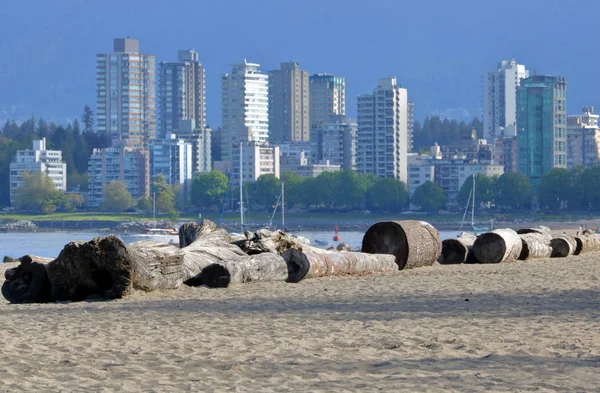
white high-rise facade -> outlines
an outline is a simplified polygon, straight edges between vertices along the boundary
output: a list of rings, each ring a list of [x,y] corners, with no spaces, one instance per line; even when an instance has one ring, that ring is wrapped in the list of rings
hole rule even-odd
[[[196,127],[205,128],[205,74],[203,66],[198,62],[198,53],[193,50],[179,50],[176,62],[162,62],[158,64],[159,130],[160,138],[165,138],[172,133],[178,133],[180,129],[179,122],[183,120],[195,120]]]
[[[134,148],[147,148],[150,141],[155,139],[156,129],[155,106],[155,56],[139,53],[139,41],[134,39],[114,39],[114,52],[109,54],[98,54],[96,60],[97,84],[97,126],[98,132],[106,132],[115,140],[119,141],[119,144]]]
[[[407,184],[408,124],[409,113],[407,90],[396,84],[396,77],[379,80],[378,86],[374,89],[373,94],[362,95],[358,97],[358,128],[357,171],[361,173],[371,173],[383,178],[394,178]]]
[[[232,161],[233,145],[239,145],[240,141],[252,141],[262,144],[268,143],[269,135],[269,78],[259,70],[259,64],[248,63],[245,59],[243,63],[234,65],[230,73],[222,76],[222,128],[221,161]]]
[[[524,65],[519,65],[514,59],[510,61],[504,59],[499,63],[497,70],[487,72],[483,78],[483,116],[484,138],[490,142],[500,137],[514,137],[517,133],[517,91],[520,85],[522,79],[529,77],[529,72]]]

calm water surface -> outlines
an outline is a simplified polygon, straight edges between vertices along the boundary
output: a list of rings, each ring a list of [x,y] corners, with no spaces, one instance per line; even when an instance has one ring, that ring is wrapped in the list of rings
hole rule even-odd
[[[102,232],[66,231],[64,232],[12,233],[0,233],[0,262],[5,255],[17,258],[26,254],[30,254],[47,257],[56,257],[66,244],[75,240],[90,240],[96,236],[107,236],[109,232]],[[339,243],[333,240],[334,231],[307,231],[305,232],[294,232],[293,235],[303,236],[310,240],[313,245],[324,247],[335,246],[341,242],[347,243],[354,248],[360,248],[364,232],[355,231],[343,232],[339,233],[341,239]],[[173,242],[178,245],[178,240],[177,236],[167,236],[145,235],[119,235],[120,238],[127,243],[143,240],[153,240],[161,242]],[[440,234],[442,239],[449,238],[457,235],[455,232],[442,231]]]

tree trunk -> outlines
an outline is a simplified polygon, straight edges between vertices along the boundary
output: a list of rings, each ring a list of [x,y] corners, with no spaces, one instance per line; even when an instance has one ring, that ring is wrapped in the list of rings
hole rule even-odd
[[[566,235],[561,235],[557,237],[550,240],[550,245],[552,249],[551,258],[562,257],[566,257],[570,255],[573,255],[577,247],[577,243],[573,237]]]
[[[546,226],[541,225],[536,227],[530,228],[525,228],[517,230],[517,234],[521,235],[522,234],[528,234],[533,233],[544,234],[550,236],[551,236],[551,232],[552,233],[550,228]]]
[[[373,254],[390,254],[394,255],[399,269],[420,267],[432,265],[437,259],[441,251],[441,243],[438,231],[434,227],[424,221],[405,220],[399,221],[380,222],[371,226],[363,237],[362,248],[362,252]]]
[[[474,243],[472,250],[477,263],[493,263],[512,262],[516,261],[520,254],[522,249],[522,241],[518,234],[513,229],[497,229],[491,232],[485,233],[479,236]]]
[[[520,260],[524,260],[540,258],[549,258],[552,253],[552,248],[550,245],[551,238],[548,233],[538,232],[532,232],[534,231],[523,234],[518,234],[522,241],[522,249],[518,259]]]
[[[251,282],[272,281],[287,281],[289,276],[288,265],[282,256],[274,253],[262,253],[254,255],[247,256],[242,259],[218,262],[207,266],[203,269],[199,278],[201,284],[213,288],[225,288],[232,284],[238,284]]]
[[[45,262],[35,262],[41,260],[33,256],[27,255],[19,259],[21,262],[19,266],[9,269],[5,271],[5,280],[2,286],[2,294],[10,303],[37,303],[49,301],[51,296],[51,285],[46,270]]]
[[[290,249],[284,253],[283,257],[290,267],[288,282],[298,282],[306,278],[350,274],[379,273],[391,273],[398,270],[398,266],[394,255],[382,254],[373,254],[353,252],[305,252],[295,249]]]
[[[600,235],[594,234],[588,235],[582,235],[574,237],[576,242],[576,247],[575,251],[573,255],[579,255],[584,253],[595,252],[600,251]]]
[[[447,239],[442,242],[442,250],[438,262],[441,264],[451,264],[472,263],[473,256],[472,249],[474,243],[476,239],[476,236],[462,233],[460,237],[453,239]]]

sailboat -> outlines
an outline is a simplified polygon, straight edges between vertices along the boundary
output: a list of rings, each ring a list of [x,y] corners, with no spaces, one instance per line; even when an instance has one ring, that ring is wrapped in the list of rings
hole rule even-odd
[[[461,223],[460,230],[461,233],[465,222],[466,215],[470,204],[471,206],[471,231],[475,233],[479,233],[484,232],[490,229],[486,227],[476,227],[474,217],[475,205],[476,175],[478,174],[473,174],[472,189],[470,192],[466,207],[463,215],[463,219]]]
[[[274,217],[279,206],[280,204],[281,206],[282,230],[283,228],[284,232],[286,230],[285,221],[285,194],[284,190],[285,182],[282,182],[281,187],[281,191],[279,196],[277,200],[272,214],[270,220],[269,224],[269,228],[273,228],[273,223]]]

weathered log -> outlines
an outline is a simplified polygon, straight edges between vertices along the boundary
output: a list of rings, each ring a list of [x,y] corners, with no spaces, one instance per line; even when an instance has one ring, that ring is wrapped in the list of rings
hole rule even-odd
[[[282,256],[274,253],[262,253],[248,256],[242,259],[230,261],[223,261],[212,264],[203,269],[200,278],[201,284],[212,288],[225,288],[232,284],[267,281],[287,281],[289,275],[287,263]]]
[[[551,235],[552,232],[550,228],[546,226],[541,225],[536,227],[530,228],[525,228],[517,230],[517,234],[521,235],[522,234],[536,233],[543,234]]]
[[[441,264],[451,264],[472,263],[473,258],[472,247],[476,239],[476,236],[464,233],[460,237],[452,239],[446,239],[442,241],[442,248],[440,256],[437,261]]]
[[[336,248],[337,251],[348,251],[346,252],[352,251],[352,250],[351,246],[347,243],[340,243]]]
[[[578,255],[591,252],[596,252],[600,251],[600,235],[594,234],[589,235],[583,235],[575,236],[574,238],[576,242],[576,247],[575,251],[573,255]]]
[[[281,254],[289,249],[293,248],[306,251],[309,250],[315,251],[320,249],[305,243],[303,239],[296,237],[279,230],[273,232],[265,229],[261,229],[254,233],[246,232],[246,241],[236,243],[243,251],[250,255],[266,252]]]
[[[522,241],[518,234],[513,229],[497,229],[495,230],[478,236],[474,243],[472,251],[477,263],[493,263],[512,262],[516,261],[520,254],[522,249]]]
[[[550,245],[551,238],[548,233],[538,232],[532,232],[534,231],[523,234],[518,234],[522,242],[522,249],[518,259],[523,260],[543,258],[549,258],[552,253],[552,248]]]
[[[292,248],[283,253],[283,257],[288,264],[289,273],[288,282],[298,282],[303,279],[326,276],[368,273],[389,273],[397,271],[398,267],[395,256],[390,254],[373,254],[354,252],[303,252]]]
[[[373,254],[390,254],[394,255],[399,269],[419,267],[432,265],[437,259],[441,251],[441,243],[438,231],[428,223],[421,221],[406,220],[400,221],[379,222],[370,227],[363,238],[362,247],[362,252]]]
[[[550,240],[550,245],[552,249],[551,258],[564,257],[571,255],[573,255],[577,247],[577,243],[572,236],[565,235],[561,235],[554,238]]]
[[[214,222],[209,220],[203,219],[199,225],[194,222],[184,223],[179,229],[179,244],[180,248],[184,248],[193,243],[197,239],[202,236],[206,234],[211,233],[217,230],[217,226]]]
[[[29,255],[20,258],[20,265],[14,268],[8,269],[5,273],[5,280],[2,286],[2,294],[10,303],[23,303],[46,302],[50,300],[51,289],[51,285],[47,275],[45,263],[41,262],[35,262]]]

